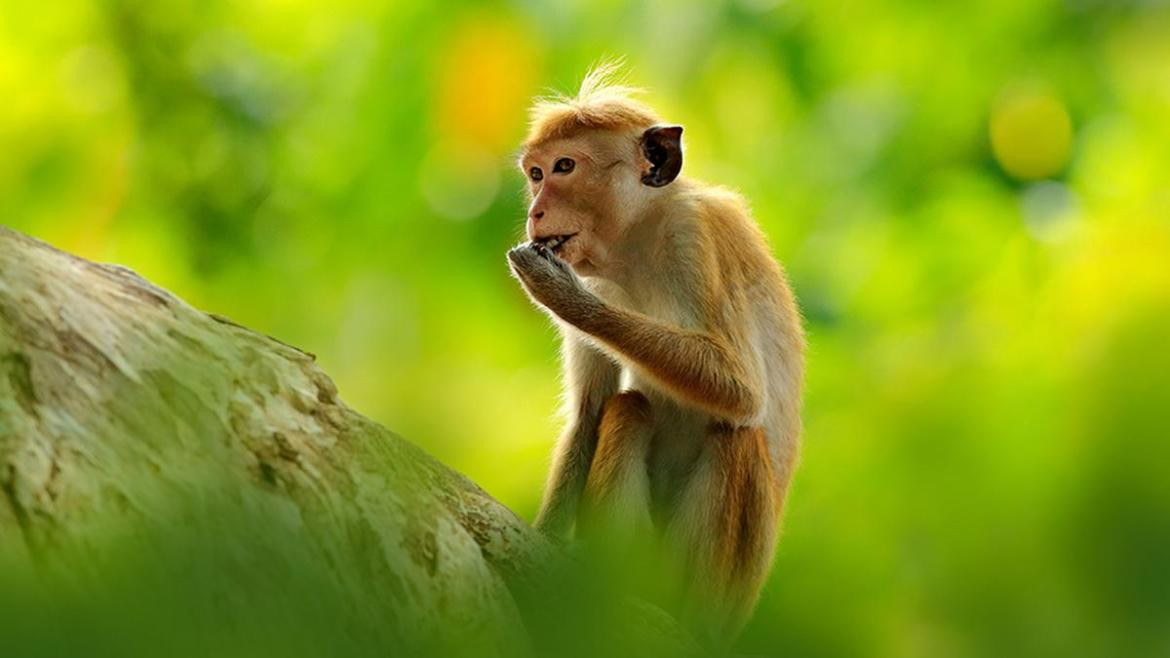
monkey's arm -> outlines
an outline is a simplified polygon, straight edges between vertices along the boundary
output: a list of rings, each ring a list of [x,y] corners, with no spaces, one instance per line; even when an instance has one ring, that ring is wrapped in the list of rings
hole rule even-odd
[[[728,338],[711,333],[675,327],[645,315],[610,305],[585,288],[566,263],[540,247],[529,244],[518,247],[508,253],[513,270],[533,299],[564,321],[595,338],[600,343],[636,364],[680,398],[727,420],[745,422],[757,416],[762,404],[762,385]]]
[[[745,423],[757,415],[762,403],[760,387],[727,341],[710,334],[671,326],[642,314],[614,307],[594,298],[597,302],[588,308],[569,310],[563,318],[639,366],[680,398],[729,420]]]
[[[592,462],[598,439],[598,426],[603,405],[608,398],[617,392],[619,375],[617,366],[604,354],[590,345],[572,329],[565,331],[564,358],[564,373],[568,422],[558,442],[540,511],[535,522],[536,527],[554,536],[565,538],[573,526]]]

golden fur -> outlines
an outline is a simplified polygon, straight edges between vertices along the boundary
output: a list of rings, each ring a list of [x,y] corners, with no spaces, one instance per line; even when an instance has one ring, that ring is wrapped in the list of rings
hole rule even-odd
[[[609,65],[588,74],[577,97],[538,101],[520,162],[526,174],[538,168],[544,177],[530,180],[529,237],[535,240],[571,235],[556,257],[530,243],[508,252],[513,271],[533,300],[554,318],[564,334],[564,375],[569,422],[559,444],[537,525],[553,534],[568,535],[581,515],[633,526],[651,525],[680,558],[686,615],[724,641],[731,639],[750,614],[771,562],[781,508],[798,452],[804,341],[795,300],[784,274],[740,195],[681,176],[662,187],[642,185],[642,176],[653,165],[642,145],[646,130],[661,123],[653,111],[630,97],[635,90],[611,83],[615,70]],[[551,173],[560,158],[574,158],[577,169],[565,174]]]
[[[530,147],[547,141],[569,137],[583,129],[618,130],[632,126],[650,126],[660,122],[651,108],[633,99],[641,90],[614,82],[619,72],[620,64],[611,62],[598,65],[586,75],[576,96],[570,97],[558,95],[538,100],[530,111],[530,126],[524,147]]]

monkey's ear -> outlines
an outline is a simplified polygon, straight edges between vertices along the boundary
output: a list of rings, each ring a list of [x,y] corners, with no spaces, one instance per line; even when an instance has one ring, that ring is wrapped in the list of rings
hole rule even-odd
[[[652,187],[661,187],[670,183],[680,174],[682,163],[681,136],[684,128],[676,126],[654,126],[645,131],[641,139],[642,152],[651,167],[640,177],[643,183]]]

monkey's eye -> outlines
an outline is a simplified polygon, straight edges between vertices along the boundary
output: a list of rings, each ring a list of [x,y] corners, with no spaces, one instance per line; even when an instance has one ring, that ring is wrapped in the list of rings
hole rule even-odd
[[[570,158],[559,158],[554,164],[553,172],[558,173],[568,173],[574,170],[575,162]]]
[[[543,174],[542,170],[538,167],[532,167],[529,171],[529,178],[533,181],[541,181],[543,178]]]

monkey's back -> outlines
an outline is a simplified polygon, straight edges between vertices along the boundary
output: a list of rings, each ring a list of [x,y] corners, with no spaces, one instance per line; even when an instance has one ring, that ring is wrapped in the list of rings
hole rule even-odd
[[[730,307],[725,312],[730,315],[750,318],[749,324],[741,330],[745,334],[732,337],[752,347],[751,359],[764,381],[764,397],[760,422],[765,431],[778,481],[786,485],[798,453],[801,424],[800,409],[803,380],[805,341],[797,304],[785,271],[773,255],[766,238],[741,196],[727,189],[707,187],[698,202],[701,221],[717,260],[713,276],[717,281],[717,298]]]

